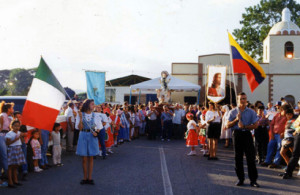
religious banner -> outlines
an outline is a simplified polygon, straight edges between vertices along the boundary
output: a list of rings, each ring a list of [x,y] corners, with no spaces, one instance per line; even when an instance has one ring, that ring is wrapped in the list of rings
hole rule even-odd
[[[105,102],[105,72],[86,71],[87,90],[87,95],[89,99],[93,99],[95,103],[95,105],[98,105]]]
[[[213,102],[217,103],[221,101],[225,98],[226,94],[225,86],[226,78],[226,66],[221,66],[217,65],[211,66],[213,65],[209,66],[208,65],[207,72],[208,72],[207,79],[207,92],[206,94],[208,99]]]

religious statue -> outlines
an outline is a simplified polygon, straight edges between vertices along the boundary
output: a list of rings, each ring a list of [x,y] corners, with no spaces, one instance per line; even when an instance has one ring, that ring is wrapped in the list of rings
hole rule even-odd
[[[171,91],[169,89],[168,85],[171,79],[169,76],[169,73],[166,71],[162,71],[161,73],[161,77],[160,81],[161,87],[160,89],[157,89],[157,98],[158,98],[160,103],[169,103],[171,100]]]

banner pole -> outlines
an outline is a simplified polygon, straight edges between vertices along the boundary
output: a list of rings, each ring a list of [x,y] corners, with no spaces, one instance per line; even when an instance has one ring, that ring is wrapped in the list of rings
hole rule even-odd
[[[230,57],[231,65],[233,80],[235,92],[236,103],[237,105],[237,92],[236,88],[235,77],[233,67],[232,55],[232,51],[229,38],[229,33],[227,29],[228,36],[229,44]]]
[[[130,87],[130,95],[129,100],[129,104],[131,104],[131,100],[132,92]]]
[[[200,102],[200,88],[198,91],[197,104],[198,106]]]
[[[140,104],[141,92],[141,90],[139,90],[139,94],[138,105]]]

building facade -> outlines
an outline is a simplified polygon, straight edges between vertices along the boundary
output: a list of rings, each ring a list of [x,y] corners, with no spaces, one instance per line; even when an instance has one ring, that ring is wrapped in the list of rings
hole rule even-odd
[[[286,7],[282,12],[282,21],[274,25],[271,29],[268,35],[263,42],[263,63],[260,64],[266,74],[266,78],[256,89],[252,94],[250,90],[245,75],[241,74],[235,74],[233,81],[230,54],[215,54],[199,56],[198,59],[198,63],[172,63],[172,76],[200,85],[202,88],[200,102],[204,102],[206,100],[205,95],[207,75],[207,71],[206,70],[208,65],[227,65],[227,75],[226,88],[228,87],[234,89],[233,85],[235,81],[237,93],[242,91],[248,94],[248,100],[253,103],[258,100],[262,100],[265,104],[269,102],[275,103],[277,101],[282,97],[294,104],[300,97],[300,92],[296,83],[300,80],[300,28],[294,23],[291,20],[290,10]],[[185,93],[181,94],[176,94],[177,97],[172,97],[180,102],[184,102],[184,98],[188,96],[197,96],[197,93]],[[231,96],[235,99],[235,95]],[[230,94],[226,94],[227,97]]]

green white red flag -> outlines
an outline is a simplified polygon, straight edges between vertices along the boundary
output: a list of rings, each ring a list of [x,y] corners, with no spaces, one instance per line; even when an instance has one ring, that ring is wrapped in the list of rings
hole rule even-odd
[[[23,111],[22,124],[30,126],[37,128],[51,131],[58,115],[61,107],[65,100],[65,91],[59,82],[46,63],[42,57],[40,63],[30,89],[28,93],[27,98]]]

